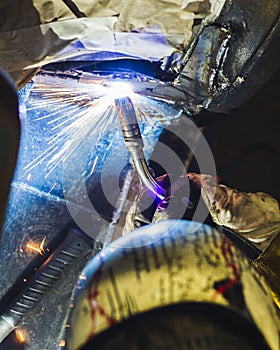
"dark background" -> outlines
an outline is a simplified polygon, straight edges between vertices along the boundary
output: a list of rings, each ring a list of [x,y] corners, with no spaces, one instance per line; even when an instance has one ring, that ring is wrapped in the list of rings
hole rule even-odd
[[[280,166],[279,162],[280,158],[280,140],[279,136],[280,126],[280,69],[275,75],[259,90],[255,96],[242,106],[212,123],[208,124],[204,129],[204,135],[212,150],[215,159],[218,176],[221,178],[221,182],[229,186],[245,192],[264,192],[271,195],[280,201],[280,193],[279,178]]]
[[[280,188],[279,183],[280,163],[280,142],[279,138],[280,124],[280,69],[257,91],[254,96],[241,106],[227,114],[205,112],[195,115],[191,119],[201,129],[213,155],[216,167],[216,172],[219,178],[219,182],[243,192],[263,192],[272,196],[280,202]],[[181,128],[180,123],[175,128],[175,134],[165,130],[159,139],[173,150],[184,163],[187,159],[190,151],[187,145],[176,136],[176,130]],[[200,196],[200,190],[190,181],[190,191],[188,195],[194,206],[185,211],[183,218],[192,221]],[[178,199],[171,216],[177,218],[177,213],[182,211],[183,204],[180,199],[187,195],[184,185],[176,195]],[[187,172],[201,172],[195,158],[195,156],[187,167]],[[167,172],[156,163],[150,160],[150,166],[155,170],[157,177]],[[205,221],[204,216],[195,220],[202,220],[210,225],[214,224],[209,214]],[[157,145],[153,153],[157,155]]]

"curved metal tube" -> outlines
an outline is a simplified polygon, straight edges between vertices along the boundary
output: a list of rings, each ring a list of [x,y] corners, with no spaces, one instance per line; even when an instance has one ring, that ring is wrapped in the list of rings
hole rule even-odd
[[[168,191],[160,186],[160,185],[153,176],[150,171],[144,156],[143,149],[144,145],[133,105],[132,100],[128,97],[121,98],[115,99],[115,103],[119,120],[124,138],[127,148],[131,154],[135,167],[139,177],[145,186],[150,190],[158,197],[162,200],[166,198],[168,194]]]

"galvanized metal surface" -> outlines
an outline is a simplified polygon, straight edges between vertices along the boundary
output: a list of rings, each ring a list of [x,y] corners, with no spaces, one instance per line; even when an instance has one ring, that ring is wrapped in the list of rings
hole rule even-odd
[[[5,223],[1,238],[0,265],[2,287],[0,292],[2,312],[15,293],[19,293],[24,284],[40,266],[63,238],[66,231],[72,227],[77,227],[99,242],[109,244],[122,211],[122,209],[133,174],[129,169],[129,158],[117,120],[109,123],[104,120],[104,133],[99,133],[93,137],[86,133],[90,130],[85,129],[80,143],[66,157],[62,155],[57,164],[55,156],[63,149],[68,147],[66,141],[71,142],[71,137],[76,138],[75,129],[68,139],[61,140],[58,135],[68,124],[59,124],[67,110],[75,107],[75,101],[65,102],[67,95],[60,101],[36,92],[36,84],[30,84],[20,96],[20,114],[22,129],[20,148],[17,166],[11,189]],[[76,261],[67,273],[23,321],[20,326],[26,333],[26,339],[23,345],[12,334],[0,345],[0,349],[14,349],[22,347],[27,350],[56,349],[60,341],[60,335],[71,300],[71,293],[80,272],[90,256],[96,252],[94,251],[85,257]],[[140,125],[145,145],[145,153],[148,158],[162,129],[157,122],[157,127],[146,124]],[[169,107],[161,106],[166,113],[162,119],[163,125],[165,117],[168,124],[173,118],[180,116],[180,112]],[[87,110],[77,100],[78,110],[82,113]],[[79,116],[75,113],[72,118],[74,124]]]

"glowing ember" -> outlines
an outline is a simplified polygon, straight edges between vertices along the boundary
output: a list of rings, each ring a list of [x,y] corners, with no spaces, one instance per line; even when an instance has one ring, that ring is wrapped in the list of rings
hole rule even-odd
[[[65,347],[66,345],[66,344],[65,340],[60,340],[59,345],[61,347]]]
[[[90,176],[93,174],[96,164],[98,160],[98,156],[96,156],[96,157],[93,164],[90,172]]]
[[[25,330],[17,328],[15,332],[16,338],[18,342],[22,344],[25,343],[26,343],[27,338],[27,334],[26,334]]]
[[[87,278],[84,274],[80,274],[79,279],[82,280],[86,280]]]
[[[46,240],[46,236],[45,236],[40,244],[34,243],[33,241],[29,241],[26,246],[26,248],[28,248],[30,250],[38,252],[41,256],[42,255],[45,253],[44,249],[44,245]]]

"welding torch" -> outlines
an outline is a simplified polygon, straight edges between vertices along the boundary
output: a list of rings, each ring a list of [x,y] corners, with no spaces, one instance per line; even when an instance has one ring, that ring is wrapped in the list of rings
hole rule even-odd
[[[124,97],[115,99],[115,104],[117,111],[117,113],[126,146],[132,157],[133,162],[139,177],[145,186],[153,193],[163,201],[168,195],[168,190],[164,189],[157,181],[151,173],[147,164],[144,154],[143,149],[144,145],[133,104],[130,98],[128,96]]]

